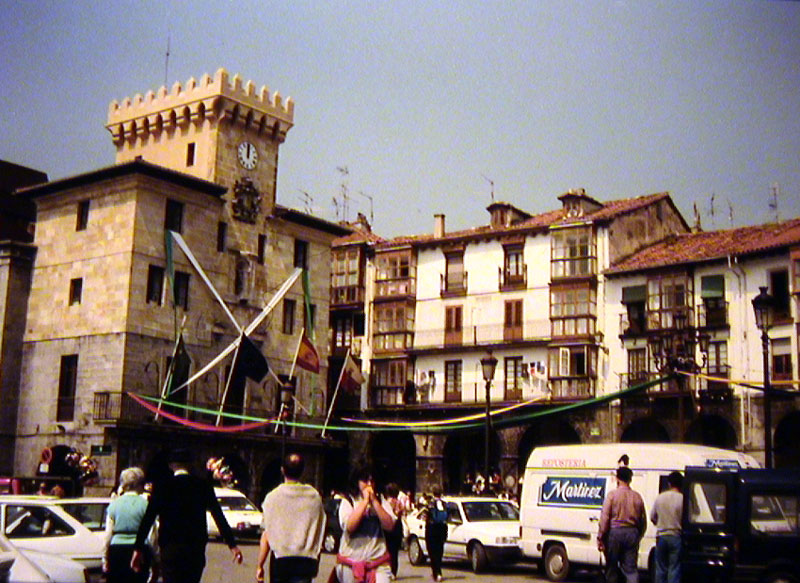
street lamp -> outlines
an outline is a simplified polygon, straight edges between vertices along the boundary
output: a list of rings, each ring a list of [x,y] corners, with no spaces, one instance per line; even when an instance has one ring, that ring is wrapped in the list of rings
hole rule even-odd
[[[774,307],[774,297],[769,294],[766,286],[761,286],[759,294],[751,300],[755,315],[756,325],[761,331],[764,382],[763,387],[763,400],[764,414],[763,418],[764,434],[765,468],[772,468],[771,401],[771,387],[769,375],[769,341],[768,330],[771,325],[772,308]]]
[[[286,425],[289,414],[289,407],[291,404],[294,391],[294,385],[288,381],[283,383],[282,383],[280,391],[281,405],[280,411],[282,435],[281,460],[284,460],[286,456],[287,432],[287,425]]]
[[[490,407],[491,399],[490,397],[491,383],[494,377],[495,371],[498,361],[489,350],[488,355],[480,360],[482,368],[482,372],[485,383],[485,401],[486,413],[485,436],[484,479],[484,483],[488,485],[490,468],[489,464],[490,454],[490,438],[491,428]]]

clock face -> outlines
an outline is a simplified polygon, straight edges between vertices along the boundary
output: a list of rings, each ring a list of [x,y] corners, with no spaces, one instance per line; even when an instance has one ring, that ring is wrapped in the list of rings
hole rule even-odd
[[[256,147],[249,142],[242,142],[238,147],[238,158],[240,165],[246,169],[251,170],[255,168],[258,160],[258,153]]]

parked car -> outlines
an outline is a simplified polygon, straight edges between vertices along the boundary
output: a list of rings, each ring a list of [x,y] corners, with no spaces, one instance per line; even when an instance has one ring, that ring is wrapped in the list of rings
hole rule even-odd
[[[31,496],[0,496],[0,530],[17,549],[49,553],[72,559],[82,564],[91,571],[100,571],[104,549],[102,533],[93,532],[63,508],[60,499]]]
[[[0,534],[0,583],[88,583],[90,579],[88,572],[85,566],[75,561],[49,553],[18,549],[4,536]]]
[[[444,559],[469,560],[473,571],[477,573],[485,570],[489,565],[517,561],[522,557],[518,544],[520,523],[518,506],[513,502],[498,498],[476,497],[446,497],[442,497],[448,512],[448,535],[444,548]],[[420,565],[425,561],[427,554],[425,535],[425,509],[421,508],[412,512],[408,517],[407,521],[409,532],[407,543],[409,561],[414,565]]]
[[[78,498],[63,498],[54,500],[54,503],[60,506],[71,515],[78,520],[91,531],[97,533],[103,533],[105,529],[106,512],[112,498],[108,497],[82,497]]]
[[[326,498],[323,502],[326,515],[326,522],[325,533],[323,541],[323,551],[327,553],[334,553],[338,552],[339,545],[342,533],[342,529],[340,524],[338,515],[341,498]]]
[[[262,520],[262,511],[240,491],[228,488],[214,488],[215,493],[227,521],[236,536],[242,538],[258,538],[260,534],[260,528]],[[220,534],[217,526],[211,514],[207,511],[207,525],[209,538],[218,538]]]

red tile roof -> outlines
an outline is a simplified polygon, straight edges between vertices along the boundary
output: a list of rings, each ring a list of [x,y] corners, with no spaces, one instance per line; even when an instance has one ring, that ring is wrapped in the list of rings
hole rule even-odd
[[[661,242],[650,246],[616,263],[606,270],[606,274],[614,274],[651,269],[664,266],[703,262],[756,253],[800,243],[800,217],[781,223],[744,227],[727,230],[683,234],[672,236]]]
[[[442,237],[437,238],[432,234],[410,235],[402,236],[382,241],[378,246],[385,247],[400,245],[421,245],[451,242],[464,239],[491,237],[548,228],[553,225],[568,224],[575,221],[584,222],[605,222],[624,214],[644,207],[670,196],[667,192],[654,194],[606,202],[595,212],[586,214],[578,219],[568,218],[562,208],[539,214],[509,226],[493,227],[485,225],[458,231],[448,232]]]

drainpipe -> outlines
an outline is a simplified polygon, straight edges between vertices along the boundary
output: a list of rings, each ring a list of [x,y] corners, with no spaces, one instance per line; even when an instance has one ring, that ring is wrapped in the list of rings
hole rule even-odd
[[[752,433],[750,425],[752,422],[750,393],[750,389],[743,389],[743,393],[740,399],[739,411],[740,417],[740,425],[742,429],[742,444],[744,450],[750,447],[750,437]],[[743,370],[750,370],[750,365],[749,352],[747,349],[747,327],[745,323],[746,314],[742,313],[742,306],[746,306],[746,302],[740,300],[738,308],[739,321],[742,326],[742,335],[743,343],[740,349],[740,356],[742,356]],[[737,279],[738,291],[739,298],[744,298],[747,284],[747,275],[738,262],[738,258],[734,257],[728,256],[728,265],[730,270]]]

